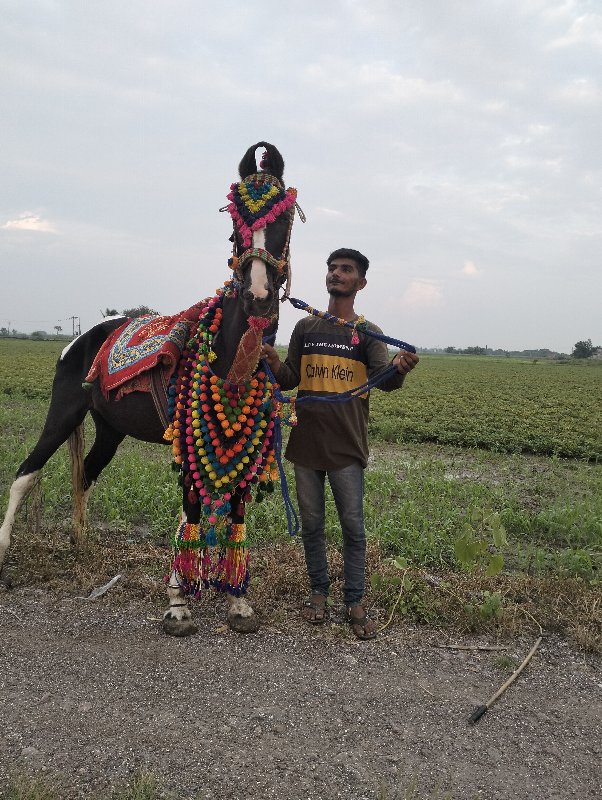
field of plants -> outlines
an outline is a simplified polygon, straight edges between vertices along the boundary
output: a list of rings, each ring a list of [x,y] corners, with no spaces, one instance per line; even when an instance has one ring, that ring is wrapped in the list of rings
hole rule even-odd
[[[366,520],[371,546],[377,547],[379,561],[371,583],[375,595],[389,588],[396,592],[407,569],[487,576],[502,571],[502,575],[575,580],[594,591],[599,584],[602,561],[602,363],[534,361],[468,356],[424,356],[401,392],[373,392],[371,400],[371,461],[367,475]],[[111,532],[125,541],[158,541],[174,529],[180,496],[170,466],[170,449],[126,440],[92,492],[90,505],[91,531]],[[43,424],[56,360],[62,348],[61,343],[0,340],[0,501],[3,515],[15,469],[33,446]],[[67,531],[71,507],[67,448],[61,448],[43,471],[41,517],[44,530]],[[284,546],[289,540],[283,504],[278,491],[249,508],[249,529],[254,542]],[[475,606],[477,614],[497,616],[501,595],[492,585]],[[27,540],[31,514],[29,507],[20,513],[15,533],[16,542]],[[329,538],[337,544],[339,535],[332,497],[327,504]],[[405,608],[419,618],[429,617],[417,592]],[[287,466],[291,495],[295,489]],[[86,432],[91,442],[92,425]]]
[[[529,453],[588,459],[594,461],[602,460],[602,362],[535,361],[507,358],[464,356],[423,356],[419,368],[411,376],[404,391],[396,394],[374,393],[372,407],[372,430],[374,435],[387,441],[428,441],[513,453]]]

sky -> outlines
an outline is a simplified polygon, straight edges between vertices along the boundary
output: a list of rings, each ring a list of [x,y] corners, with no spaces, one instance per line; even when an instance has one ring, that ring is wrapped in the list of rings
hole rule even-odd
[[[83,331],[100,321],[103,309],[145,305],[171,315],[212,294],[229,276],[231,219],[220,211],[246,148],[263,139],[277,145],[285,160],[285,183],[296,188],[307,223],[296,220],[292,234],[292,294],[317,308],[326,308],[325,263],[329,252],[340,247],[355,247],[370,258],[367,287],[356,298],[355,308],[391,336],[423,348],[483,346],[513,350],[545,348],[568,353],[583,338],[602,345],[602,4],[597,0],[291,0],[164,0],[0,1],[0,328],[71,332],[75,315]],[[302,312],[283,303],[277,342],[285,344]]]

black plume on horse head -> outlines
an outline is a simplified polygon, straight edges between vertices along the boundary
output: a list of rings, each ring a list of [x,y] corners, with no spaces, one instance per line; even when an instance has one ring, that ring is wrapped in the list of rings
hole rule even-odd
[[[264,147],[265,151],[260,166],[261,170],[275,177],[281,181],[283,180],[284,164],[284,160],[277,148],[273,145],[264,141],[260,141],[249,148],[243,157],[239,165],[239,174],[242,179],[257,172],[257,166],[255,152],[259,147]]]

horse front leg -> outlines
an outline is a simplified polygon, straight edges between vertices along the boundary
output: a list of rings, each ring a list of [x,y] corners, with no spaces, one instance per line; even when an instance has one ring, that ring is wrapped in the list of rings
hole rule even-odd
[[[226,554],[225,565],[228,607],[227,616],[228,625],[231,629],[239,633],[255,633],[259,628],[259,620],[255,612],[244,596],[249,580],[249,557],[246,542],[245,507],[244,499],[238,491],[234,493],[232,505],[233,511],[231,515],[232,523]]]
[[[238,597],[228,594],[227,597],[228,606],[227,619],[229,627],[233,630],[239,633],[254,633],[258,631],[260,624],[257,615],[251,606],[244,597]]]
[[[163,615],[162,626],[165,633],[172,636],[183,637],[198,633],[198,627],[193,621],[187,598],[191,593],[191,580],[198,579],[199,583],[197,588],[200,592],[200,586],[204,547],[200,540],[200,510],[197,504],[191,504],[188,500],[188,489],[184,486],[181,518],[174,541],[174,555],[167,587],[169,606]]]
[[[185,596],[180,584],[177,572],[174,569],[171,573],[167,586],[167,591],[169,602],[169,608],[164,612],[162,623],[164,632],[171,636],[184,637],[198,633],[198,628],[192,619],[192,615]]]

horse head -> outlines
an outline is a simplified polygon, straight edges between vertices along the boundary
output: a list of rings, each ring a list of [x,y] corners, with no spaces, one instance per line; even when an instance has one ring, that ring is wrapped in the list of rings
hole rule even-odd
[[[266,142],[258,142],[247,150],[239,165],[240,182],[232,184],[228,197],[230,204],[223,209],[230,213],[234,224],[233,243],[233,254],[230,264],[234,271],[246,315],[258,317],[278,317],[278,293],[281,286],[289,279],[290,261],[289,244],[296,203],[296,190],[292,188],[286,189],[283,180],[284,160],[276,147]],[[259,147],[265,148],[258,169],[255,153]]]

